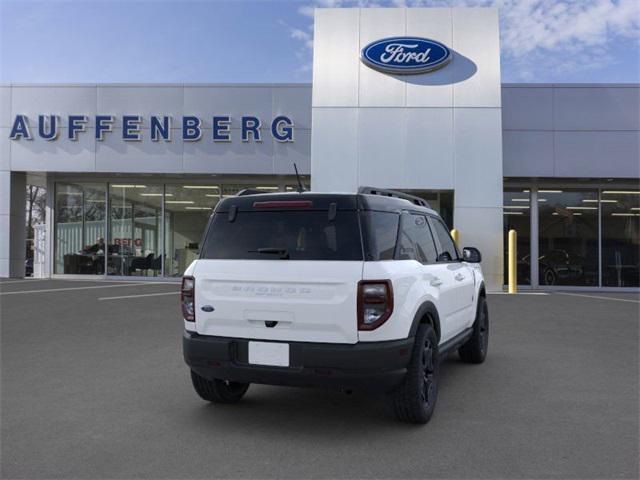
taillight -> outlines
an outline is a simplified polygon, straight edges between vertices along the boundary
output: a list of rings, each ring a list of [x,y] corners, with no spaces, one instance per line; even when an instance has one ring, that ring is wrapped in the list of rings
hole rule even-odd
[[[186,276],[182,278],[181,295],[181,306],[183,317],[185,321],[195,322],[195,278],[190,276]]]
[[[364,281],[360,281],[358,285],[358,330],[374,330],[384,323],[391,315],[393,311],[393,294],[392,285],[390,280],[368,280]]]

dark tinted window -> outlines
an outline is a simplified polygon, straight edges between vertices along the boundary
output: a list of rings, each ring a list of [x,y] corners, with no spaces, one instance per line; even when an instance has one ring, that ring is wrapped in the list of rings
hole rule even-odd
[[[433,239],[425,216],[421,215],[404,213],[402,216],[401,229],[399,241],[399,248],[398,259],[402,260],[413,259],[423,263],[431,263],[436,261],[436,251]]]
[[[353,211],[338,211],[334,220],[330,222],[326,211],[271,211],[249,212],[238,212],[234,222],[230,222],[227,213],[216,214],[211,223],[205,242],[202,258],[209,259],[239,259],[272,260],[284,259],[299,260],[362,260],[362,248],[357,213]]]
[[[418,230],[418,246],[422,255],[426,258],[426,262],[431,263],[435,262],[437,258],[437,252],[431,230],[427,222],[426,217],[421,216],[419,217],[425,221],[419,220],[420,226]]]
[[[441,221],[434,218],[430,218],[429,221],[431,225],[433,233],[437,237],[439,245],[439,249],[440,261],[453,261],[458,260],[458,253],[449,231]]]
[[[394,258],[394,254],[398,232],[399,214],[388,212],[366,211],[362,213],[363,224],[367,234],[365,235],[366,243],[365,247],[366,251],[366,259],[371,261],[386,260],[390,260]]]

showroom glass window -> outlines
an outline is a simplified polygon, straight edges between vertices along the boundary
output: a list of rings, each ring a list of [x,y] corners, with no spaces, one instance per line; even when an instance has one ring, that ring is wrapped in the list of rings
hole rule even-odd
[[[56,183],[55,187],[54,268],[54,274],[104,274],[104,268],[106,185],[102,184],[82,183]]]
[[[162,244],[161,233],[163,185],[139,184],[114,184],[109,184],[109,224],[107,273],[111,275],[134,276],[161,276],[162,260]]]
[[[599,256],[598,241],[599,230],[598,225],[598,192],[594,189],[548,189],[540,188],[538,192],[539,206],[539,282],[541,286],[565,285],[570,286],[597,286],[599,282],[598,260]]]
[[[220,199],[221,194],[220,185],[199,185],[195,184],[173,185],[167,184],[165,190],[165,247],[167,254],[165,262],[165,276],[181,276],[191,262],[197,258],[199,252],[201,239],[211,212]]]
[[[604,189],[601,193],[602,225],[602,287],[640,287],[640,191],[632,189],[622,190],[610,190]]]
[[[531,268],[530,248],[531,242],[530,228],[531,222],[530,190],[525,188],[505,188],[504,193],[503,213],[504,263],[504,284],[508,283],[508,231],[514,229],[517,233],[517,283],[520,285],[531,285],[531,280],[530,276]],[[543,201],[539,201],[539,204],[546,202],[546,197]]]

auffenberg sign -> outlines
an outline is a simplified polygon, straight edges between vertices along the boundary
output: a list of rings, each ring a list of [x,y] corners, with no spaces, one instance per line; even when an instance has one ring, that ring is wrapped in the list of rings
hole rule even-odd
[[[53,141],[61,137],[62,129],[66,128],[66,138],[76,142],[81,134],[87,134],[90,118],[85,115],[69,115],[65,118],[55,115],[38,115],[37,120],[32,124],[26,115],[16,115],[10,133],[10,140],[32,140],[36,135],[44,140]],[[172,141],[172,116],[150,116],[143,130],[144,117],[137,115],[121,115],[121,139],[125,141],[142,141],[144,129],[148,128],[149,138],[153,141]],[[263,138],[262,120],[254,116],[242,116],[238,125],[241,141],[246,142],[261,142]],[[294,142],[294,122],[287,116],[281,115],[274,118],[270,123],[270,134],[277,142]],[[216,142],[231,142],[233,138],[232,121],[230,115],[212,116],[210,139]],[[200,141],[206,130],[200,117],[194,116],[182,116],[181,121],[181,137],[183,141]],[[96,115],[93,119],[94,136],[97,141],[103,141],[107,135],[118,135],[113,129],[117,118],[112,115]]]

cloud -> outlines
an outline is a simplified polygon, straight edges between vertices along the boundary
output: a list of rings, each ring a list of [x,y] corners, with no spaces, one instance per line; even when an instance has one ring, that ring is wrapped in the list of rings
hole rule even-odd
[[[536,70],[553,68],[558,72],[573,72],[601,68],[616,61],[610,53],[618,41],[633,40],[637,46],[637,40],[640,36],[640,2],[636,0],[389,0],[385,1],[365,0],[316,0],[299,7],[298,14],[312,18],[314,8],[337,7],[370,7],[381,6],[414,7],[468,6],[475,7],[489,6],[498,7],[500,11],[501,47],[504,61],[525,81],[536,77]],[[312,43],[312,30],[296,32],[294,38],[300,40],[308,49]],[[553,66],[542,60],[554,56]]]
[[[312,49],[313,47],[313,39],[311,33],[307,31],[302,30],[298,28],[290,27],[290,37],[299,40],[301,40],[305,47],[305,48]]]

